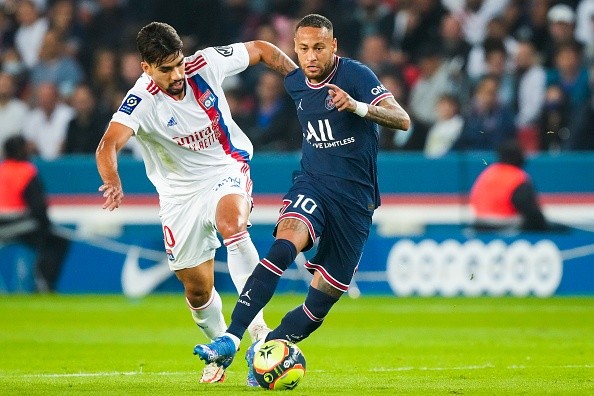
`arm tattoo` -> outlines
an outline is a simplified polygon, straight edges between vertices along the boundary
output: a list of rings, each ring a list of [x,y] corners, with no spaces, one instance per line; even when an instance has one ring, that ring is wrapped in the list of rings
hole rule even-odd
[[[309,233],[309,231],[306,225],[301,220],[293,219],[292,219],[288,218],[290,219],[285,219],[279,224],[279,228],[278,231],[290,230],[298,232],[304,232]]]
[[[409,116],[403,108],[394,101],[394,103],[390,103],[390,107],[375,106],[369,105],[369,110],[365,118],[387,128],[406,130],[410,122]]]
[[[278,49],[274,49],[268,62],[266,62],[268,67],[282,74],[282,75],[286,75],[297,67],[291,59],[286,55],[279,50]]]

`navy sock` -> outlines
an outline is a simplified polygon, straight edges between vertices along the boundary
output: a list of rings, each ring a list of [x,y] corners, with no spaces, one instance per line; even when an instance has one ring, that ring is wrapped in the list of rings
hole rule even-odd
[[[231,323],[227,331],[241,339],[247,328],[257,314],[271,299],[275,291],[279,280],[283,273],[294,260],[297,254],[296,247],[289,240],[279,239],[274,242],[270,249],[266,258],[262,259],[246,282],[244,287],[236,304],[231,317]]]
[[[302,305],[287,313],[282,320],[280,325],[269,333],[266,338],[266,341],[273,339],[285,339],[292,342],[298,342],[306,338],[317,329],[320,327],[325,317],[333,305],[339,300],[310,286],[305,302]]]

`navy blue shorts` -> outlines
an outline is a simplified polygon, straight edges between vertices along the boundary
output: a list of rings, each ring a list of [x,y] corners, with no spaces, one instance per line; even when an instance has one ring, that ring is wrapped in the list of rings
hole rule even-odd
[[[304,175],[300,175],[294,179],[294,183],[283,199],[283,205],[277,223],[284,219],[291,218],[298,219],[304,222],[308,227],[312,243],[306,250],[310,249],[314,243],[318,242],[316,254],[304,265],[312,273],[317,270],[328,283],[343,292],[347,291],[350,283],[357,269],[371,227],[373,211],[354,210],[352,201],[345,199],[341,191]]]

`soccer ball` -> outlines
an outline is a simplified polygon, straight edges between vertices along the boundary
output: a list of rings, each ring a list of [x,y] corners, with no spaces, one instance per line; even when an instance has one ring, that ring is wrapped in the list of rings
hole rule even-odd
[[[265,342],[255,354],[253,362],[253,368],[255,377],[261,387],[272,390],[290,390],[294,389],[305,375],[306,367],[305,358],[300,349],[295,344],[285,340],[275,339]]]

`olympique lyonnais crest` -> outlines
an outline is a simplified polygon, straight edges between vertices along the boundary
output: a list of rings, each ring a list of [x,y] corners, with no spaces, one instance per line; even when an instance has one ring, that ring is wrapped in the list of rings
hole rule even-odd
[[[199,102],[203,105],[205,109],[209,109],[215,104],[216,98],[214,94],[209,90],[211,89],[207,89],[199,99]]]

